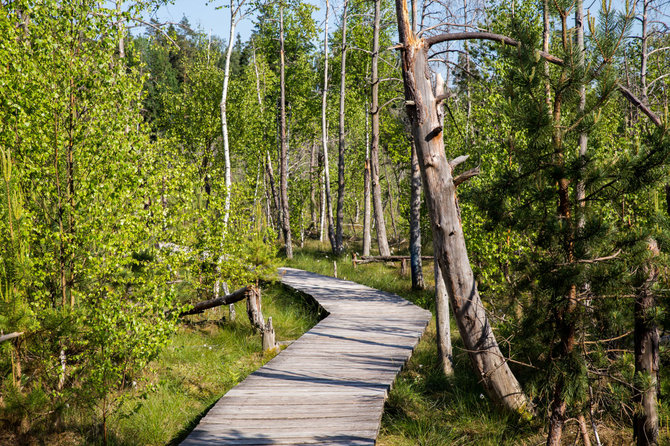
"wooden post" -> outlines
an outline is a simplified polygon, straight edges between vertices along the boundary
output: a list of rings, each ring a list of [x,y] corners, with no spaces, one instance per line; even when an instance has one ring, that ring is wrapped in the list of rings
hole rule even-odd
[[[247,313],[251,324],[254,330],[259,330],[263,331],[265,325],[264,320],[262,313],[261,302],[261,296],[260,289],[254,286],[255,287],[249,287],[247,294]]]
[[[407,260],[403,258],[402,260],[401,258],[401,272],[400,270],[401,276],[406,276],[407,272]]]
[[[333,261],[333,263],[334,277],[336,278],[338,277],[337,272],[337,262],[335,261]]]
[[[353,267],[356,268],[357,268],[357,253],[354,253],[352,259]]]
[[[275,339],[275,333],[272,322],[272,317],[269,317],[266,324],[264,326],[262,332],[262,348],[264,352],[267,351],[276,349],[277,345]]]

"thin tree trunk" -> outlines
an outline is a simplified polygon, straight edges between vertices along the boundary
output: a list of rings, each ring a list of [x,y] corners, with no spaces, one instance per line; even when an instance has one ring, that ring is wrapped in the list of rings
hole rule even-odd
[[[344,249],[343,242],[344,206],[345,184],[345,106],[346,84],[346,58],[347,48],[346,44],[347,32],[347,14],[348,0],[345,0],[343,5],[342,26],[341,55],[340,99],[339,118],[339,145],[338,168],[338,194],[336,220],[336,234],[335,238],[336,246],[334,250],[334,254],[338,255],[342,254]]]
[[[436,325],[438,352],[439,359],[443,372],[446,376],[450,376],[454,374],[453,361],[453,357],[450,328],[449,305],[449,296],[447,290],[438,261],[435,258],[434,267],[435,291],[436,313]]]
[[[466,72],[464,77],[466,89],[466,111],[465,134],[465,150],[469,149],[471,138],[471,127],[472,101],[471,97],[470,72],[471,74],[470,65],[469,44],[467,40],[463,42],[463,49],[465,60],[465,68]],[[467,5],[467,0],[463,0],[463,19],[465,24],[468,24]]]
[[[659,417],[656,396],[658,391],[659,351],[659,332],[654,316],[654,310],[656,306],[656,297],[652,289],[659,276],[659,270],[651,260],[644,270],[649,275],[635,298],[634,311],[635,324],[634,329],[635,359],[635,377],[646,377],[636,383],[633,400],[640,407],[634,412],[633,427],[637,446],[658,446]],[[657,243],[653,240],[649,240],[648,246],[654,257],[660,254]],[[642,387],[648,378],[649,386]]]
[[[284,30],[283,17],[283,6],[280,6],[280,183],[281,225],[284,236],[284,240],[286,249],[286,255],[288,259],[293,259],[293,252],[290,223],[287,185],[288,181],[288,156],[286,132],[285,70]]]
[[[644,104],[648,104],[648,92],[647,75],[648,53],[648,10],[650,4],[652,0],[644,0],[643,3],[642,25],[641,46],[641,61],[640,70],[641,92],[641,99]]]
[[[384,172],[386,181],[388,198],[387,205],[388,203],[392,229],[393,231],[395,241],[399,240],[394,212],[394,208],[395,208],[393,200],[390,177],[388,171],[388,155],[387,159],[383,166],[384,166]]]
[[[317,185],[317,175],[318,171],[317,156],[316,152],[317,144],[312,144],[310,152],[310,212],[311,226],[316,232],[318,223],[317,218],[317,206],[315,194],[315,185]]]
[[[366,112],[365,135],[366,144],[365,149],[365,158],[364,175],[363,179],[364,183],[364,212],[363,235],[363,255],[367,256],[370,255],[371,239],[371,200],[370,185],[371,181],[370,176],[370,150],[368,124],[369,111],[366,103]]]
[[[436,101],[429,78],[428,55],[429,46],[412,32],[409,24],[406,0],[396,0],[396,6],[407,112],[411,122],[423,181],[425,195],[431,217],[436,257],[442,273],[463,342],[478,376],[487,392],[495,402],[514,412],[530,411],[529,402],[499,348],[480,298],[469,261],[456,200],[456,191],[450,166],[446,158],[441,124]]]
[[[75,233],[75,223],[74,219],[75,205],[74,153],[75,135],[75,116],[76,112],[75,107],[75,91],[74,80],[70,77],[70,98],[69,121],[69,140],[67,145],[66,162],[66,190],[69,209],[68,214],[68,234],[70,243],[74,241]],[[75,294],[72,290],[74,279],[74,257],[71,252],[66,254],[67,261],[67,275],[65,283],[67,288],[67,294],[69,297],[70,308],[75,307]]]
[[[281,208],[276,187],[270,152],[266,150],[265,157],[266,158],[265,167],[268,179],[270,192],[272,199],[271,203],[274,210],[278,228],[282,228],[281,219],[281,214],[280,210]],[[256,81],[257,100],[259,107],[259,111],[262,116],[264,113],[264,108],[261,91],[260,76],[256,59],[256,54],[254,42],[252,39],[253,58],[254,70]],[[268,211],[268,221],[273,221],[273,218]],[[268,203],[268,208],[270,208],[270,200]]]
[[[282,229],[282,218],[280,198],[276,187],[273,169],[272,162],[269,151],[266,151],[266,167],[270,189],[272,197],[272,202],[274,206],[275,216],[277,220],[277,227]],[[281,232],[281,229],[278,231]]]
[[[562,171],[558,181],[558,219],[568,226],[563,239],[563,249],[566,263],[571,263],[575,260],[574,251],[574,234],[572,208],[570,198],[569,181],[564,175],[564,149],[560,125],[561,117],[562,98],[558,93],[554,99],[552,144],[557,158],[557,164]],[[573,352],[576,340],[576,323],[574,314],[577,309],[577,287],[574,283],[569,286],[567,296],[560,298],[565,300],[568,304],[562,305],[557,302],[553,303],[554,315],[560,340],[552,356],[560,361],[569,357]],[[567,405],[564,394],[566,383],[563,376],[559,376],[554,384],[553,399],[550,407],[549,430],[547,441],[547,446],[560,446],[563,428],[566,418]]]
[[[580,69],[584,70],[584,37],[583,14],[583,0],[576,0],[575,7],[575,26],[576,30],[575,37],[576,41],[577,63]],[[580,160],[583,165],[586,161],[588,138],[586,130],[579,133],[579,154]],[[576,189],[576,197],[577,203],[580,208],[584,208],[585,204],[585,185],[584,181],[580,179],[577,184]],[[586,98],[585,82],[580,82],[579,90],[580,100],[578,107],[578,113],[583,114],[585,110]],[[583,214],[579,216],[578,227],[582,228],[586,222]]]
[[[325,177],[323,172],[319,175],[320,183],[320,218],[319,241],[323,242],[324,238],[326,217],[326,210],[325,187]]]
[[[410,240],[409,244],[411,272],[412,289],[417,290],[421,290],[425,288],[422,268],[421,251],[421,238],[420,219],[421,197],[421,174],[414,141],[412,141],[411,152],[411,175],[410,198]]]
[[[231,179],[231,172],[230,151],[228,134],[227,111],[227,98],[230,73],[230,63],[233,46],[233,41],[235,36],[236,20],[235,14],[238,9],[234,9],[233,0],[230,0],[230,28],[228,46],[226,53],[226,58],[224,68],[224,75],[222,93],[220,105],[220,109],[222,125],[223,148],[224,154],[224,183],[226,191],[224,206],[223,225],[226,230],[230,213],[230,199],[232,182]]]
[[[550,27],[549,18],[549,0],[543,0],[543,51],[548,54],[549,50],[549,32],[550,34],[549,25]],[[547,108],[548,113],[551,114],[551,90],[549,82],[549,63],[545,58],[544,63],[545,85],[545,101]]]
[[[123,22],[121,14],[121,9],[122,1],[118,0],[116,2],[117,25],[118,39],[119,39],[118,44],[119,57],[122,61],[125,57],[125,48],[124,29]]]
[[[372,126],[371,167],[371,179],[375,221],[378,245],[380,255],[385,256],[390,255],[390,251],[387,239],[381,194],[381,187],[379,177],[379,137],[380,133],[379,106],[379,85],[378,70],[379,48],[379,38],[381,23],[381,0],[374,0],[375,6],[372,57],[372,74],[371,78],[372,84],[372,100],[371,104]]]
[[[329,8],[329,0],[326,0],[326,14],[324,30],[324,78],[322,94],[322,108],[321,112],[322,128],[322,145],[324,164],[324,179],[326,206],[326,215],[328,232],[328,236],[332,251],[335,253],[337,248],[336,243],[333,222],[332,203],[330,185],[329,157],[328,152],[328,141],[327,120],[326,116],[327,104],[328,80],[328,30]]]

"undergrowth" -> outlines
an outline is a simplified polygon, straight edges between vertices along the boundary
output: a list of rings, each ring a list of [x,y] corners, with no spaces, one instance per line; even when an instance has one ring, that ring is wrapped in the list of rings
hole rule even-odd
[[[245,300],[235,304],[237,317],[231,322],[227,306],[209,310],[202,315],[186,317],[168,346],[144,371],[141,378],[121,394],[123,403],[108,425],[108,446],[178,445],[220,397],[275,355],[261,353],[261,336],[252,329],[246,314]],[[317,322],[317,314],[311,302],[279,285],[266,285],[262,292],[262,310],[265,318],[272,317],[277,341],[297,339]],[[73,445],[78,444],[92,445],[102,444],[99,426],[93,424],[90,412],[68,413],[66,430],[58,435],[54,435],[33,444]]]

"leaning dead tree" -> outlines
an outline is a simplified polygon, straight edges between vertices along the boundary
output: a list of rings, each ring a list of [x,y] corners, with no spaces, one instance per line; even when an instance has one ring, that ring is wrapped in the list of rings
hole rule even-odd
[[[453,178],[452,172],[458,158],[449,163],[445,155],[439,104],[447,97],[435,93],[432,83],[428,55],[430,48],[442,42],[476,40],[486,40],[517,48],[521,48],[521,42],[503,35],[482,31],[470,32],[445,33],[423,38],[410,27],[406,0],[396,0],[396,8],[400,43],[395,48],[401,51],[402,68],[405,87],[406,109],[411,122],[413,137],[417,145],[417,152],[435,240],[436,258],[441,269],[453,309],[464,344],[487,392],[494,401],[509,409],[517,411],[528,407],[528,400],[509,368],[498,346],[485,313],[469,261],[456,200],[456,186],[479,172],[475,169]],[[636,97],[629,89],[619,83],[614,87],[656,126],[663,127],[662,121],[645,102]],[[537,56],[552,64],[564,66],[563,60],[551,54],[546,50],[536,51]]]
[[[513,411],[526,411],[530,409],[529,401],[500,351],[481,300],[469,261],[456,200],[456,186],[452,172],[453,168],[446,158],[438,105],[444,98],[435,96],[428,64],[428,51],[431,45],[411,30],[406,0],[396,0],[396,6],[403,76],[405,88],[406,108],[410,120],[420,166],[426,200],[430,213],[437,259],[465,347],[486,391],[494,401]]]

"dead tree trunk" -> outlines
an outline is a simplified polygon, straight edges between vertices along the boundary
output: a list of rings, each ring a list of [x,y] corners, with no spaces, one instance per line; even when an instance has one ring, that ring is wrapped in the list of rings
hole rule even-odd
[[[346,57],[347,49],[346,45],[347,31],[347,14],[348,0],[345,0],[343,7],[342,18],[341,62],[339,117],[339,136],[338,171],[338,193],[336,217],[336,230],[334,254],[338,255],[342,254],[344,249],[343,243],[344,205],[345,183],[345,160],[344,156],[345,148],[345,106],[346,84]]]
[[[265,321],[262,314],[261,295],[260,289],[256,287],[250,287],[246,294],[247,300],[247,312],[249,320],[254,330],[264,331]]]
[[[379,137],[380,133],[379,102],[379,85],[378,70],[379,48],[379,38],[381,22],[381,13],[380,6],[381,0],[375,0],[375,8],[373,36],[371,85],[372,95],[371,109],[372,121],[371,166],[371,178],[374,209],[374,214],[379,252],[381,256],[390,256],[390,251],[387,239],[381,194],[381,187],[379,177]]]
[[[636,383],[633,397],[633,401],[640,406],[635,412],[633,421],[634,435],[637,446],[654,446],[658,444],[659,419],[656,396],[658,389],[657,375],[659,370],[659,334],[653,311],[656,306],[656,296],[651,288],[658,279],[659,271],[652,259],[645,268],[645,272],[648,276],[639,291],[635,299],[634,310],[634,317],[635,373],[636,377],[645,377]],[[654,257],[660,253],[656,242],[652,240],[647,244]]]
[[[251,287],[245,287],[235,291],[235,292],[216,298],[196,303],[192,309],[180,313],[179,316],[193,315],[203,313],[205,310],[219,306],[231,304],[242,300],[253,291]]]
[[[438,104],[443,98],[435,98],[431,84],[430,71],[427,58],[430,45],[411,31],[406,0],[396,0],[396,6],[407,112],[411,122],[424,186],[424,192],[430,213],[436,254],[464,345],[468,352],[472,363],[485,389],[493,401],[512,411],[530,411],[528,399],[510,369],[499,348],[480,298],[469,261],[456,200],[456,188],[452,175],[452,169],[445,155],[441,121],[438,115]]]
[[[368,123],[369,111],[366,103],[366,119],[365,128],[366,138],[364,176],[363,175],[364,187],[364,211],[363,234],[363,255],[367,256],[370,255],[371,237],[371,206],[370,183],[371,182],[370,175],[370,156],[369,151],[370,147],[369,142]]]
[[[443,372],[446,376],[450,376],[454,374],[450,326],[449,307],[449,298],[447,290],[438,262],[434,262],[435,295],[436,309],[436,325],[438,353]]]
[[[288,146],[286,130],[285,69],[284,31],[283,18],[283,7],[280,7],[280,193],[281,215],[281,225],[284,237],[287,258],[291,259],[293,254],[290,223],[287,185],[288,179]]]

